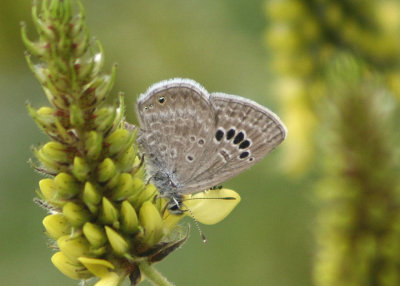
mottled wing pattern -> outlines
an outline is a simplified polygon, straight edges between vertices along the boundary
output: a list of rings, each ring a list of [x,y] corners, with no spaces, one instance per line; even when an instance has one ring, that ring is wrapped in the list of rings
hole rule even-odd
[[[184,192],[189,193],[206,189],[219,184],[249,168],[261,159],[284,140],[287,132],[285,127],[278,117],[272,112],[266,108],[250,100],[241,97],[219,93],[211,93],[210,100],[215,117],[212,142],[206,151],[207,161],[199,165],[197,171],[186,182],[182,182],[185,187]]]
[[[150,87],[148,91],[139,97],[137,105],[137,110],[139,115],[140,127],[139,135],[137,140],[140,148],[145,154],[147,168],[150,176],[152,176],[158,171],[162,171],[169,174],[173,180],[179,186],[181,182],[191,180],[190,176],[198,166],[204,151],[213,139],[214,121],[215,116],[209,99],[209,95],[207,91],[194,81],[182,79],[162,82]]]

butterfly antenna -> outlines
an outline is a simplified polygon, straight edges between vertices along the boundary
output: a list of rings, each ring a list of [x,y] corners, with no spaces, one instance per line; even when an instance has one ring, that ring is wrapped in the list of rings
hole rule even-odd
[[[198,222],[191,210],[186,206],[185,205],[186,210],[187,210],[194,221],[194,222],[199,233],[202,239],[203,243],[206,243],[207,241],[207,240],[203,232],[202,231]]]
[[[207,200],[211,199],[220,200],[235,200],[238,198],[232,197],[206,197],[202,198],[204,197],[201,197],[197,198],[187,198],[184,200]]]
[[[182,204],[186,209],[186,211],[188,211],[194,221],[194,222],[203,241],[204,244],[205,242],[206,244],[207,240],[203,232],[202,231],[198,222],[190,208],[189,208],[185,205],[182,202]],[[236,200],[236,198],[234,197],[217,197],[213,198],[188,198],[184,200],[189,200],[206,199],[211,199],[232,200]]]

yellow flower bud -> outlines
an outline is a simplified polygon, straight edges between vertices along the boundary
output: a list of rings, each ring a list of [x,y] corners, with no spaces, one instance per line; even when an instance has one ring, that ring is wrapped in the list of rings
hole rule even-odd
[[[74,177],[66,173],[61,172],[63,173],[59,173],[54,179],[54,182],[56,186],[57,190],[57,196],[58,198],[67,199],[71,198],[78,194],[80,192],[81,188],[80,184],[76,181]]]
[[[161,238],[163,234],[163,225],[161,216],[159,212],[156,208],[150,201],[145,201],[140,209],[139,214],[140,223],[144,229],[144,235],[143,239],[149,246],[156,244]]]
[[[55,124],[56,129],[57,137],[60,138],[68,144],[69,144],[74,141],[73,136],[71,138],[71,136],[60,121],[61,120],[57,117],[55,117],[54,126]],[[55,98],[59,98],[61,97],[57,97]],[[69,160],[68,163],[69,165]]]
[[[103,246],[98,248],[91,248],[91,254],[94,256],[99,257],[105,254],[109,251],[107,244]]]
[[[128,171],[132,169],[136,158],[136,149],[134,146],[130,146],[127,150],[127,151],[122,154],[117,162],[118,166],[119,166],[120,170],[124,171]]]
[[[106,184],[105,187],[108,189],[113,189],[118,185],[120,177],[120,173],[117,172]]]
[[[91,214],[97,214],[100,208],[99,205],[91,204],[92,203],[87,203],[86,205]]]
[[[87,222],[83,227],[83,232],[86,238],[92,246],[96,248],[100,247],[106,243],[107,239],[103,229],[97,225]]]
[[[54,96],[54,95],[56,91],[54,85],[49,81],[45,79],[49,77],[48,76],[49,72],[44,68],[42,68],[41,67],[40,72],[35,72],[35,74],[39,74],[37,73],[44,74],[40,77],[43,78],[44,76],[43,82],[48,86],[43,86],[43,90],[46,96],[49,101],[53,106],[64,107],[64,103],[62,101],[62,97],[60,97]],[[46,71],[47,73],[47,74],[45,73]]]
[[[48,107],[42,107],[40,108],[36,111],[32,106],[28,105],[27,105],[28,112],[29,112],[31,116],[41,129],[48,133],[54,131],[54,123],[55,119],[54,115],[54,111],[52,108]]]
[[[51,260],[55,267],[61,272],[69,278],[78,280],[85,279],[92,277],[93,275],[81,265],[77,263],[74,263],[68,259],[68,258],[65,254],[61,252],[57,252],[52,256]]]
[[[74,159],[74,161],[72,171],[73,175],[81,182],[87,180],[90,170],[90,168],[86,161],[82,158],[77,156]]]
[[[71,202],[67,202],[63,207],[63,212],[69,223],[74,227],[78,227],[89,221],[91,216],[90,214],[84,206],[76,204],[77,203]]]
[[[113,264],[107,260],[95,258],[81,257],[77,259],[79,260],[79,262],[83,264],[91,273],[98,277],[102,277],[106,276],[109,272],[109,269],[113,269],[115,268]]]
[[[100,163],[98,168],[97,171],[97,177],[99,182],[106,182],[116,174],[116,167],[114,163],[110,158],[106,158]]]
[[[48,108],[49,110],[45,109],[43,107],[36,112],[38,113],[33,114],[32,117],[42,130],[49,134],[54,133],[55,129],[56,129],[54,126],[55,122],[55,118],[52,112],[55,112],[50,108]],[[45,112],[49,112],[49,113],[45,113]],[[51,112],[50,114],[49,109]]]
[[[42,222],[47,232],[52,238],[57,239],[61,237],[62,236],[70,234],[71,230],[71,226],[69,225],[68,221],[64,215],[62,214],[53,214],[45,217]]]
[[[46,107],[41,107],[37,110],[37,114],[41,116],[48,116],[52,118],[54,115],[55,110],[53,108],[45,106]]]
[[[145,185],[143,179],[140,178],[136,176],[134,176],[133,179],[133,188],[135,189],[135,193],[139,194],[143,189]]]
[[[82,196],[83,201],[88,205],[96,205],[100,203],[102,198],[102,197],[98,190],[94,187],[92,183],[88,182],[86,182],[84,188]]]
[[[94,286],[116,286],[120,285],[120,282],[123,278],[120,277],[117,273],[113,272],[109,272],[99,280]]]
[[[59,247],[62,253],[73,263],[78,263],[78,258],[83,256],[87,256],[90,255],[90,250],[88,241],[83,237],[82,236],[76,237],[72,237],[69,235],[68,235],[60,237],[57,241],[57,244]]]
[[[64,146],[60,143],[53,141],[46,143],[40,150],[34,150],[35,155],[42,164],[48,168],[52,169],[53,170],[60,170],[62,166],[62,164],[68,163],[70,160],[68,152],[66,151]]]
[[[62,144],[58,142],[52,141],[50,141],[43,146],[40,151],[45,155],[52,158],[57,161],[60,162],[65,163],[70,162],[70,156],[67,151],[65,146]]]
[[[120,280],[122,280],[122,278],[118,276],[118,274],[114,272],[109,272],[99,280],[94,286],[116,286],[120,285]]]
[[[90,131],[88,136],[85,142],[85,149],[87,153],[87,156],[92,159],[97,159],[99,156],[102,150],[102,143],[103,137],[98,132],[94,131]]]
[[[116,65],[113,65],[111,73],[111,75],[103,76],[101,79],[99,76],[101,82],[100,83],[96,89],[95,94],[97,101],[97,102],[101,102],[104,100],[108,93],[111,89],[114,83],[116,74]]]
[[[75,63],[75,67],[77,67],[77,76],[82,79],[87,78],[92,72],[94,67],[94,63],[91,59],[90,61],[78,61]],[[75,29],[79,29],[78,26],[80,25],[73,25],[72,29],[75,31]],[[74,33],[71,29],[71,34]]]
[[[44,199],[48,201],[52,201],[55,198],[56,194],[56,186],[53,180],[49,178],[47,178],[39,181],[39,185],[41,193],[42,194]]]
[[[102,200],[101,219],[102,223],[110,225],[112,225],[118,221],[118,217],[119,217],[118,211],[112,203],[105,197],[104,196]]]
[[[152,200],[154,196],[158,193],[157,189],[154,185],[150,184],[145,186],[145,188],[139,192],[128,198],[129,202],[133,205],[135,209],[139,209],[144,202]]]
[[[125,199],[126,198],[134,194],[135,190],[133,187],[133,182],[132,177],[129,173],[124,173],[120,175],[118,184],[115,189],[112,190],[111,199],[116,201]]]
[[[131,145],[133,144],[134,137],[125,129],[117,129],[112,133],[105,139],[105,143],[109,145],[108,150],[111,155],[113,155],[119,152],[124,151]]]
[[[128,252],[129,246],[128,242],[117,232],[113,229],[107,226],[105,226],[106,234],[110,244],[112,248],[115,253],[122,256]]]
[[[109,130],[112,126],[114,119],[116,116],[115,108],[111,107],[104,107],[95,111],[94,116],[95,114],[95,120],[94,118],[95,125],[97,130],[103,132]]]
[[[74,104],[73,103],[70,107],[70,121],[71,125],[75,127],[82,127],[85,121],[83,111],[80,107]]]
[[[123,201],[121,205],[121,229],[125,232],[129,234],[133,234],[137,232],[138,230],[139,223],[138,222],[138,218],[135,210],[131,204],[127,201]]]

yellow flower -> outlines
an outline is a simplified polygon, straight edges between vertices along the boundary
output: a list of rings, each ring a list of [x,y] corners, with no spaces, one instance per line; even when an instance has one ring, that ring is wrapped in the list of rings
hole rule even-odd
[[[190,211],[194,218],[202,224],[211,225],[218,223],[227,217],[233,210],[241,200],[239,194],[232,190],[222,188],[224,189],[206,191],[184,197],[184,207],[190,210],[185,213],[190,216]]]
[[[91,273],[101,279],[94,286],[118,286],[121,281],[122,277],[121,277],[115,272],[109,270],[115,269],[115,266],[108,261],[103,259],[97,259],[84,257],[80,257],[79,262],[83,264]]]

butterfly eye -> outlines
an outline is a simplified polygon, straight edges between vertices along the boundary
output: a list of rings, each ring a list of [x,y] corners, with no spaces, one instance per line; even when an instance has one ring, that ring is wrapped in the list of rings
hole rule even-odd
[[[148,110],[148,107],[146,106],[145,105],[144,110]]]
[[[169,208],[169,210],[174,211],[175,211],[179,210],[179,206],[175,204],[173,205]]]
[[[171,214],[180,215],[184,213],[183,209],[182,211],[181,208],[181,200],[177,199],[175,200],[171,200],[167,205],[167,207],[169,211]]]
[[[161,105],[162,104],[165,102],[165,97],[163,96],[161,97],[159,97],[158,101]]]

